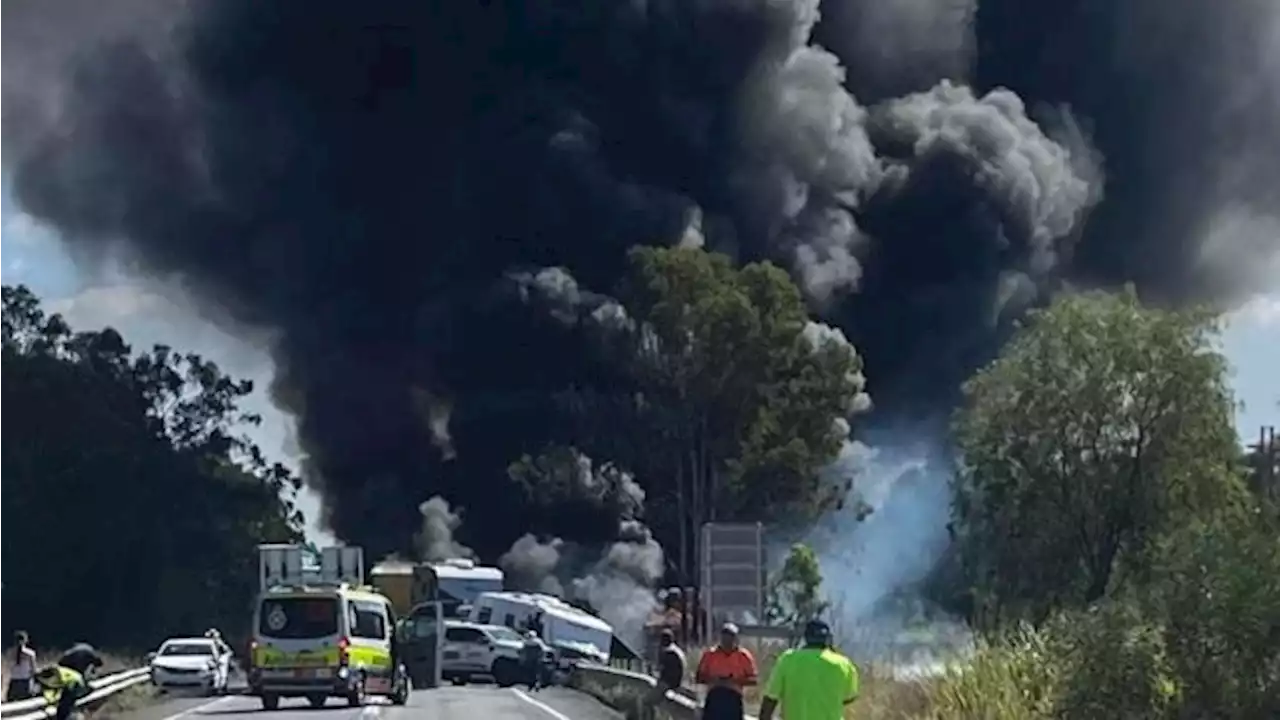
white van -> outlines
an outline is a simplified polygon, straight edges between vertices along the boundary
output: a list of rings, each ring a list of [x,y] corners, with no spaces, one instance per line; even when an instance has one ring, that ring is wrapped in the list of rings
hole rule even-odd
[[[561,659],[584,659],[603,664],[608,662],[613,636],[613,627],[603,620],[550,595],[515,592],[486,592],[479,595],[470,611],[470,622],[481,624],[503,625],[518,630],[525,630],[531,617],[539,616],[542,624],[541,638],[555,650]]]

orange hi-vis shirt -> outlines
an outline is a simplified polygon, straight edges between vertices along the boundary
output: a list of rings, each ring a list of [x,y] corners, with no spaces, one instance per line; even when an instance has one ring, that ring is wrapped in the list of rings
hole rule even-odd
[[[722,678],[730,680],[733,685],[739,688],[756,684],[758,671],[753,655],[743,647],[730,650],[717,647],[706,651],[701,655],[695,679],[702,684],[711,684],[714,680]]]

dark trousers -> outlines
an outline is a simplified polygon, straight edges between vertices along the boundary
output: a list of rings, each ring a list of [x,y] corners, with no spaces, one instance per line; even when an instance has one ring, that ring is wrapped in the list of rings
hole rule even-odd
[[[721,687],[713,687],[707,692],[704,702],[702,720],[744,720],[743,695],[734,689]]]
[[[87,694],[78,687],[71,686],[63,688],[59,697],[56,710],[55,720],[68,720],[72,715],[76,709],[77,701],[82,697]]]
[[[5,697],[5,702],[14,702],[28,699],[33,697],[33,680],[29,679],[13,679],[9,681]]]
[[[545,684],[543,674],[543,664],[540,662],[535,663],[525,662],[524,667],[526,682],[530,689],[536,689]]]

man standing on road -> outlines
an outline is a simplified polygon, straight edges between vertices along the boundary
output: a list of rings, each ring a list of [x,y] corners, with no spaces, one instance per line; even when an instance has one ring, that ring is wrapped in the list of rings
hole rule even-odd
[[[527,682],[530,691],[538,691],[543,685],[543,669],[545,662],[546,647],[534,630],[526,630],[525,640],[521,652],[521,663]]]
[[[675,642],[674,632],[669,629],[662,629],[660,636],[660,645],[658,655],[658,664],[657,685],[664,695],[667,690],[677,690],[683,685],[686,668],[686,659],[682,650]]]
[[[815,619],[807,624],[804,631],[804,644],[801,648],[787,651],[780,656],[774,666],[765,691],[759,714],[759,720],[772,720],[776,709],[780,704],[784,720],[842,720],[845,706],[856,700],[859,694],[859,680],[857,668],[850,660],[831,647],[831,631],[826,623]]]
[[[696,675],[696,682],[709,687],[705,696],[702,718],[706,720],[744,720],[743,690],[757,683],[757,671],[754,659],[750,652],[739,646],[739,630],[732,622],[722,625],[719,646],[702,653]]]
[[[657,673],[654,691],[649,704],[648,717],[655,716],[657,706],[663,701],[667,692],[677,690],[683,685],[686,668],[686,659],[682,650],[675,642],[674,632],[669,629],[663,629],[660,634],[659,647],[657,658]]]

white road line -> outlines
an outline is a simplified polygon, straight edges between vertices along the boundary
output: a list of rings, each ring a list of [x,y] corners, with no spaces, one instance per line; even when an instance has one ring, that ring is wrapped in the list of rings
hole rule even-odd
[[[546,713],[557,720],[571,720],[569,717],[549,706],[533,698],[524,692],[515,688],[511,688],[512,692],[521,699]]]
[[[236,699],[237,696],[225,696],[202,704],[167,717],[162,720],[178,720],[210,708],[227,701]]]

